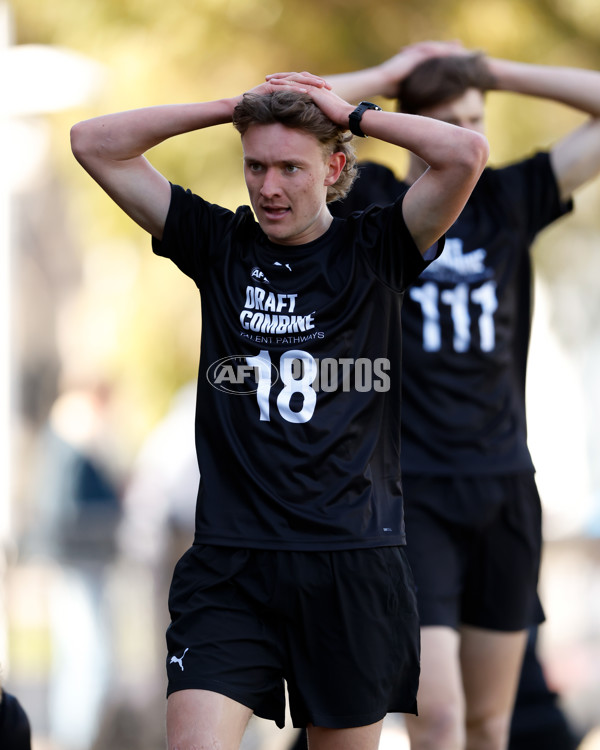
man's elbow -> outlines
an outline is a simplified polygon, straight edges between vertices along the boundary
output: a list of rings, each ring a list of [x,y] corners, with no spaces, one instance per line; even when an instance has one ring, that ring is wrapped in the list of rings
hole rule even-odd
[[[483,134],[473,131],[469,131],[468,138],[462,153],[464,167],[467,172],[472,175],[474,179],[478,179],[484,169],[489,157],[489,144],[487,139]]]
[[[70,132],[70,141],[72,153],[78,162],[84,166],[90,162],[96,156],[98,156],[101,148],[96,136],[94,128],[90,126],[90,121],[81,121],[72,126]]]
[[[70,138],[71,150],[77,161],[81,163],[85,161],[85,156],[89,149],[89,139],[87,136],[87,130],[85,126],[85,122],[79,122],[72,126],[70,132]]]

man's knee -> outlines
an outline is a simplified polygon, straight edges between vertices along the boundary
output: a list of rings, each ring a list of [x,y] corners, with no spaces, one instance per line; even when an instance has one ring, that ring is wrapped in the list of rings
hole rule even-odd
[[[504,750],[508,745],[508,740],[510,728],[510,714],[484,715],[468,720],[466,726],[467,738],[467,742],[466,746],[467,750]]]
[[[464,716],[459,706],[455,706],[448,702],[440,702],[422,709],[418,717],[411,717],[407,724],[411,743],[411,750],[463,750],[465,746],[464,722]]]

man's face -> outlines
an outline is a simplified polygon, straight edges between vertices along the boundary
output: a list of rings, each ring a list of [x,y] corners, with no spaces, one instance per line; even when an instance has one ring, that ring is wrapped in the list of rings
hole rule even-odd
[[[419,113],[419,115],[430,117],[484,134],[485,130],[484,119],[485,112],[483,95],[480,90],[471,87],[463,95],[448,102],[423,109]]]
[[[260,226],[272,242],[285,245],[295,245],[307,243],[321,236],[330,225],[331,217],[326,205],[327,186],[335,182],[339,174],[338,166],[340,154],[325,157],[321,146],[315,137],[302,130],[292,129],[277,123],[269,125],[252,125],[242,137],[244,156],[244,173],[251,203]]]

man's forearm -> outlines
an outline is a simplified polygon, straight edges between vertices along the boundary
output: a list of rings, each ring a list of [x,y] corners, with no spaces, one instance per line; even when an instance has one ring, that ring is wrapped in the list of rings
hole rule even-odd
[[[81,160],[89,158],[123,161],[138,157],[151,148],[173,136],[223,123],[231,122],[233,109],[239,98],[200,103],[165,105],[127,111],[102,116],[78,123],[73,127],[71,135],[74,154]]]
[[[480,150],[484,151],[487,160],[487,141],[484,136],[469,129],[458,127],[433,118],[382,111],[378,112],[367,110],[362,117],[361,128],[366,134],[408,150],[415,154],[434,169],[441,169],[463,158],[469,161],[474,157],[478,160]]]
[[[380,65],[353,72],[327,76],[326,80],[340,97],[350,102],[356,102],[360,100],[380,96],[393,99],[397,94],[398,87],[401,77],[398,71],[393,72]]]
[[[596,117],[600,117],[600,73],[591,70],[563,67],[527,64],[494,58],[488,58],[486,62],[497,83],[496,90],[505,91],[544,98],[564,104]]]

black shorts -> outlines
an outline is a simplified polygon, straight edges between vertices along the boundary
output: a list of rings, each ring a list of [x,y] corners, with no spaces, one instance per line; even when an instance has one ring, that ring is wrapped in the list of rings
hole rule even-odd
[[[221,693],[252,709],[256,715],[285,726],[285,682],[288,690],[293,725],[300,728],[310,723],[320,727],[343,728],[373,724],[392,711],[415,713],[419,671],[419,628],[413,579],[403,546],[330,552],[306,552],[240,549],[199,545],[188,550],[176,565],[169,598],[171,623],[167,631],[168,695],[182,689],[203,689]]]
[[[541,505],[533,473],[506,476],[482,477],[403,477],[408,558],[414,574],[421,625],[445,625],[456,629],[462,624],[500,631],[519,631],[543,621],[544,617],[537,593],[542,540],[541,525]]]

